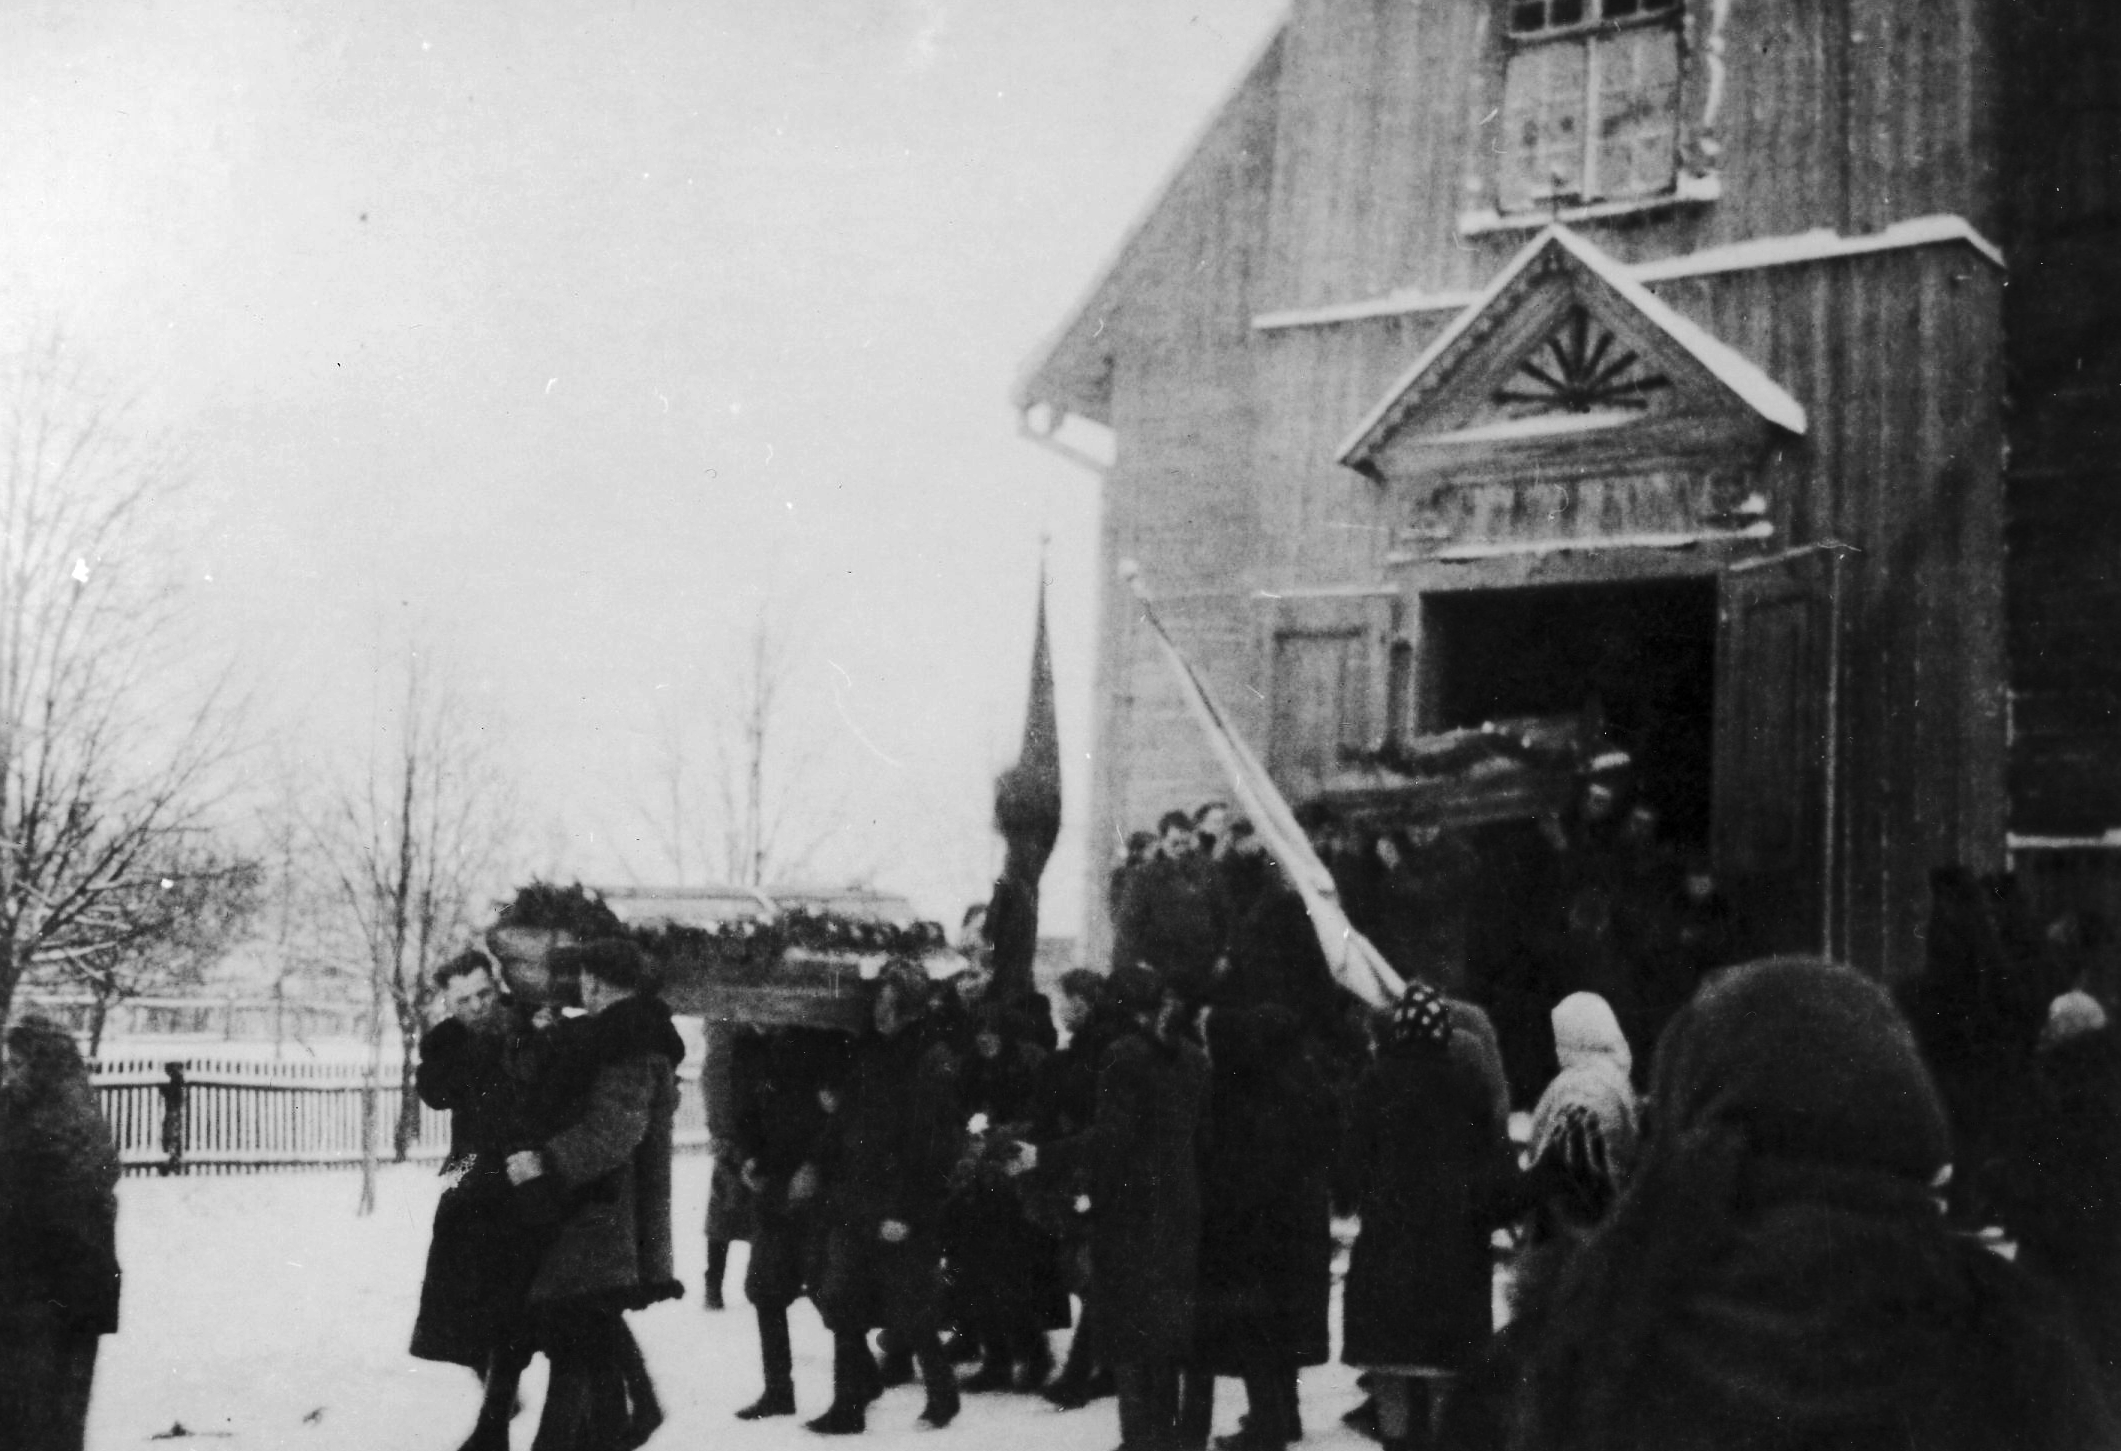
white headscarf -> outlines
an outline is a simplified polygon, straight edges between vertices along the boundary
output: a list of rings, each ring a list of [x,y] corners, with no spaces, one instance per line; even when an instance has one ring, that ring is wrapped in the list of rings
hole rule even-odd
[[[1560,1071],[1534,1109],[1529,1153],[1535,1163],[1558,1144],[1573,1157],[1587,1155],[1597,1162],[1576,1166],[1608,1177],[1616,1191],[1633,1165],[1639,1144],[1639,1114],[1631,1079],[1632,1053],[1611,1007],[1599,995],[1579,992],[1564,999],[1551,1012]]]

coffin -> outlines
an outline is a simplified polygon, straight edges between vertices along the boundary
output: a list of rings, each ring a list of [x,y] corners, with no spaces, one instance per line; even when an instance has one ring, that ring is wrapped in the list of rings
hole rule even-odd
[[[1631,765],[1630,756],[1580,717],[1518,718],[1414,738],[1374,751],[1344,750],[1337,770],[1327,778],[1319,795],[1352,824],[1377,832],[1420,823],[1459,827],[1532,819],[1568,808],[1587,777],[1623,774]]]

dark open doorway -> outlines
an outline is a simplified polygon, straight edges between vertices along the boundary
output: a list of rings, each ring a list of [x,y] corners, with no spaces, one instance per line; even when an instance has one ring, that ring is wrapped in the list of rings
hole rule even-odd
[[[1423,602],[1422,706],[1426,730],[1468,727],[1496,719],[1602,713],[1605,736],[1632,756],[1627,797],[1609,810],[1644,802],[1658,814],[1652,833],[1640,839],[1614,819],[1500,823],[1468,834],[1480,870],[1466,897],[1465,990],[1487,1007],[1498,1029],[1517,1102],[1528,1105],[1555,1071],[1549,1009],[1571,991],[1597,991],[1617,1013],[1641,1065],[1646,1065],[1657,1028],[1692,977],[1673,941],[1687,907],[1677,897],[1681,863],[1699,860],[1710,840],[1718,619],[1717,583],[1711,578],[1631,584],[1510,589],[1427,595]]]
[[[1461,728],[1504,717],[1574,714],[1593,702],[1602,710],[1608,734],[1634,757],[1635,793],[1657,809],[1667,837],[1674,842],[1694,847],[1707,842],[1711,788],[1717,594],[1713,578],[1614,585],[1550,587],[1428,595],[1424,602],[1433,729]]]

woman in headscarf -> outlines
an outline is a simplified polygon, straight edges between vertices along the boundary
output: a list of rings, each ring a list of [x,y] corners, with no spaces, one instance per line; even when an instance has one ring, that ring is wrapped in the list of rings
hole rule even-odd
[[[1533,1113],[1521,1203],[1536,1212],[1529,1238],[1534,1246],[1589,1229],[1602,1219],[1621,1189],[1637,1155],[1639,1136],[1637,1101],[1631,1083],[1632,1053],[1615,1014],[1603,998],[1588,992],[1569,995],[1551,1013],[1560,1072],[1543,1093]]]
[[[1746,964],[1711,980],[1665,1031],[1651,1084],[1657,1121],[1634,1176],[1604,1224],[1559,1276],[1540,1340],[1531,1347],[1511,1444],[1519,1451],[1617,1451],[1621,1448],[1841,1451],[1886,1446],[1922,1451],[2009,1447],[2064,1451],[2121,1443],[2066,1312],[2011,1263],[1947,1229],[1934,1195],[1951,1157],[1946,1115],[1905,1023],[1877,983],[1824,961],[1788,958]]]
[[[1593,993],[1576,993],[1566,998],[1550,1012],[1560,1072],[1544,1091],[1534,1111],[1522,1172],[1500,1183],[1484,1207],[1484,1219],[1496,1223],[1522,1222],[1521,1244],[1509,1277],[1510,1321],[1458,1387],[1446,1427],[1445,1442],[1461,1451],[1502,1446],[1525,1350],[1540,1334],[1539,1312],[1555,1275],[1605,1216],[1623,1188],[1639,1153],[1639,1110],[1631,1081],[1632,1053],[1610,1005]]]
[[[1362,1228],[1351,1255],[1343,1306],[1343,1361],[1371,1372],[1380,1436],[1389,1448],[1405,1448],[1426,1437],[1441,1411],[1444,1389],[1480,1352],[1493,1329],[1490,1223],[1479,1210],[1495,1180],[1509,1172],[1508,1146],[1477,1068],[1451,1053],[1452,1019],[1443,998],[1423,983],[1411,984],[1382,1030],[1378,1058],[1357,1090],[1347,1146]]]
[[[48,1020],[32,1015],[9,1030],[4,1086],[0,1086],[0,1443],[16,1451],[81,1451],[100,1337],[118,1328],[119,1270],[114,1243],[118,1163],[111,1136],[96,1104],[87,1069],[70,1036]]]

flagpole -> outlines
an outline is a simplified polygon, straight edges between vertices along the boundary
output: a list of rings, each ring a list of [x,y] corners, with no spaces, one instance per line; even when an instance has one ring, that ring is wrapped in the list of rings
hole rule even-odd
[[[1301,897],[1329,967],[1338,982],[1374,1007],[1396,1002],[1405,984],[1376,947],[1350,923],[1329,870],[1316,854],[1282,794],[1213,698],[1212,693],[1167,632],[1133,562],[1125,561],[1120,570],[1174,673],[1187,703],[1236,796],[1283,873]]]

